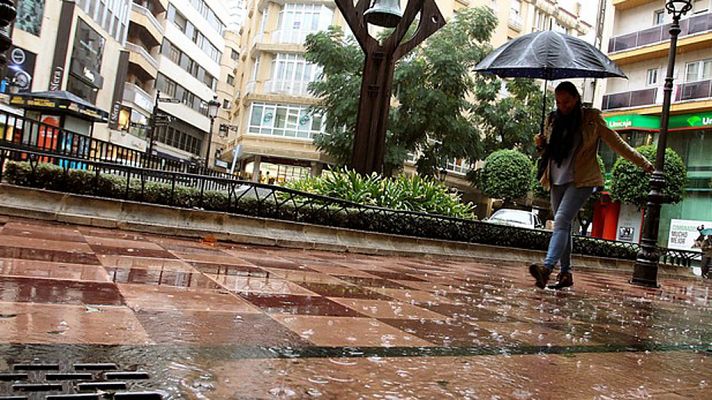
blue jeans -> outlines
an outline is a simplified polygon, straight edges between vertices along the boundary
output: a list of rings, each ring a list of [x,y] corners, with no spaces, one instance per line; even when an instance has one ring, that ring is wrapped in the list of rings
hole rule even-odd
[[[585,187],[577,188],[573,182],[565,185],[552,185],[550,193],[551,195],[551,204],[555,214],[554,227],[544,264],[551,271],[559,261],[561,266],[561,272],[570,272],[571,268],[571,260],[572,238],[571,233],[572,223],[578,212],[593,192],[593,187]]]

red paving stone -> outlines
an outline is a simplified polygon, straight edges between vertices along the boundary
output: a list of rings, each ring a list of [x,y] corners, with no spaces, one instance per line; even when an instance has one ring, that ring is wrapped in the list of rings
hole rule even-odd
[[[560,292],[535,289],[524,265],[429,256],[425,257],[376,256],[238,245],[10,218],[0,219],[0,349],[10,362],[39,358],[85,360],[88,354],[111,356],[152,372],[156,379],[152,385],[176,398],[320,398],[607,399],[711,399],[712,363],[712,318],[709,280],[661,278],[661,290],[629,286],[629,273],[596,270],[576,271],[574,287]],[[0,381],[0,397],[9,388]]]

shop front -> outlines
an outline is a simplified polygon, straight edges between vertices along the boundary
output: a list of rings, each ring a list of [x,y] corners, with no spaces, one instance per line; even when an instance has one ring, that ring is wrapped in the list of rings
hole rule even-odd
[[[667,145],[681,156],[687,168],[687,183],[682,201],[675,205],[665,204],[661,211],[659,245],[668,246],[672,220],[707,221],[712,220],[712,149],[712,112],[699,112],[671,116],[669,122]],[[594,221],[594,232],[605,238],[639,242],[639,234],[631,233],[640,231],[639,217],[642,217],[642,212],[630,210],[630,206],[611,206],[610,198],[604,198],[608,201],[597,205],[598,212]],[[618,132],[631,146],[636,147],[647,144],[655,144],[660,130],[660,116],[629,114],[605,117],[607,125]],[[602,144],[599,153],[604,161],[606,171],[610,172],[617,156],[607,146]]]

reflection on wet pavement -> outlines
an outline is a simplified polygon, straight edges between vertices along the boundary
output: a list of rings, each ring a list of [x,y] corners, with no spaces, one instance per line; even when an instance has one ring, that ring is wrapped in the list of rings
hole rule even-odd
[[[141,383],[148,390],[162,390],[168,399],[375,398],[551,399],[684,398],[710,398],[712,327],[709,281],[664,277],[661,290],[629,286],[627,273],[612,271],[578,271],[573,288],[559,292],[535,289],[523,265],[449,258],[381,256],[237,245],[9,218],[0,229],[0,366],[36,359],[51,362],[117,362],[150,372],[152,381]],[[0,381],[0,396],[11,388]]]

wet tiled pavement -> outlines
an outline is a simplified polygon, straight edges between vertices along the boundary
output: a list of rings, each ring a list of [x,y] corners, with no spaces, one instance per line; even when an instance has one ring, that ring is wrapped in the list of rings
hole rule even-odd
[[[151,373],[152,379],[134,388],[163,391],[165,398],[206,399],[335,398],[428,399],[712,399],[712,318],[708,280],[661,279],[662,289],[648,289],[627,285],[628,273],[586,270],[575,273],[575,287],[564,291],[537,290],[522,265],[433,257],[374,256],[224,244],[28,220],[8,218],[0,220],[0,374],[15,362],[112,362]],[[7,382],[0,381],[0,397],[15,394]]]

